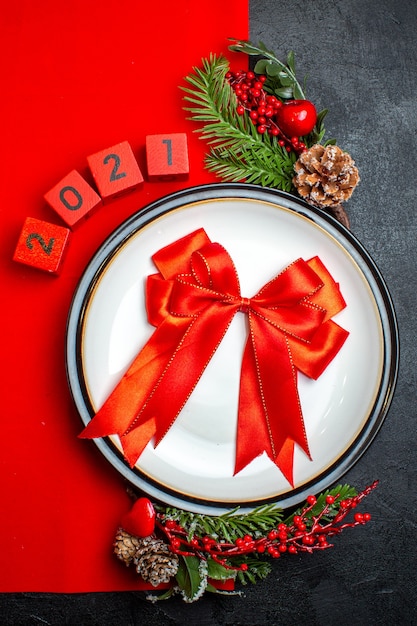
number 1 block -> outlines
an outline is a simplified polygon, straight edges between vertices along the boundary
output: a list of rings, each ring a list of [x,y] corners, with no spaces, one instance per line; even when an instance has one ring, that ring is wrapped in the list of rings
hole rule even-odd
[[[60,270],[65,250],[69,241],[70,229],[37,219],[28,217],[25,221],[20,234],[13,258],[14,261],[54,274],[58,274]]]
[[[187,137],[185,133],[168,134],[148,135],[146,138],[146,148],[147,168],[149,181],[187,180],[189,173],[189,163]]]
[[[81,221],[85,219],[91,212],[101,204],[101,198],[80,174],[74,169],[52,189],[44,196],[45,199],[51,207],[64,221],[67,225],[73,228]]]
[[[103,200],[113,198],[127,192],[132,191],[140,187],[144,181],[143,177],[130,145],[130,144],[126,141],[89,156],[87,160],[98,190]]]

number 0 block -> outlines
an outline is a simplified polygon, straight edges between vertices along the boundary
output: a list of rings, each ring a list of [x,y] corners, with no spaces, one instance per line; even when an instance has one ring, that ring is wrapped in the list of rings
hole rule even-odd
[[[25,221],[14,253],[13,260],[53,274],[58,274],[60,270],[65,250],[69,239],[70,231],[68,228],[59,226],[42,220],[28,217]]]
[[[166,134],[150,135],[146,137],[146,148],[147,168],[149,181],[153,181],[184,180],[188,178],[189,172],[189,163],[187,137],[185,133],[176,133],[172,134]]]
[[[98,190],[103,200],[112,198],[126,192],[132,191],[140,187],[144,181],[143,177],[130,145],[127,141],[126,141],[89,156],[87,160]]]
[[[64,221],[67,225],[73,228],[78,225],[80,221],[84,220],[91,212],[101,204],[101,198],[80,174],[75,170],[73,170],[43,197],[48,203]]]

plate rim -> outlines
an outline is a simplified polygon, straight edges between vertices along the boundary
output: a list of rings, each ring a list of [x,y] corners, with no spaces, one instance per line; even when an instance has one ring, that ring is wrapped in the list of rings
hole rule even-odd
[[[82,379],[81,348],[81,331],[90,297],[105,267],[129,239],[152,221],[184,205],[210,200],[240,198],[266,201],[302,215],[321,227],[345,248],[349,243],[349,254],[362,272],[375,300],[379,316],[383,338],[383,360],[379,385],[374,402],[364,420],[364,425],[349,447],[327,468],[319,475],[279,497],[263,498],[259,501],[232,502],[212,501],[192,497],[161,486],[147,477],[141,477],[138,468],[129,468],[120,452],[108,438],[93,439],[95,444],[106,459],[132,485],[159,501],[177,507],[201,513],[217,515],[238,507],[244,512],[262,504],[275,503],[284,509],[291,508],[302,502],[309,493],[318,493],[336,482],[359,461],[377,435],[389,411],[397,383],[399,366],[399,336],[397,319],[394,304],[385,281],[374,260],[354,234],[330,214],[287,192],[246,183],[211,183],[186,188],[161,197],[138,210],[114,229],[91,257],[76,287],[70,306],[67,320],[65,354],[66,371],[69,389],[76,408],[83,424],[87,424],[94,413],[85,384]],[[370,278],[375,283],[377,291],[370,284]]]

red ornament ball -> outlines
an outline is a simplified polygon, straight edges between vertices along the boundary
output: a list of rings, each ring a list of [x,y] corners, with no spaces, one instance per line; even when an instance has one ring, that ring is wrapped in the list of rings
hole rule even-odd
[[[291,100],[284,103],[276,112],[276,123],[284,134],[288,137],[299,137],[307,135],[313,130],[317,120],[317,112],[313,103],[307,100]]]

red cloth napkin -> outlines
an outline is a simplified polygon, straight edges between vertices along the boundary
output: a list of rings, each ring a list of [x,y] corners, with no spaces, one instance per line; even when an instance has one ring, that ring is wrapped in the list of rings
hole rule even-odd
[[[72,592],[132,590],[138,588],[137,576],[112,555],[112,544],[119,519],[131,505],[122,479],[102,457],[92,442],[78,439],[81,424],[67,388],[64,353],[67,314],[74,290],[88,261],[105,238],[126,218],[151,201],[183,187],[214,181],[201,165],[205,148],[182,109],[182,78],[212,52],[227,54],[236,68],[246,65],[244,57],[227,52],[228,37],[248,38],[248,3],[241,0],[212,0],[209,4],[186,1],[145,3],[128,0],[113,3],[57,2],[46,0],[41,4],[20,1],[4,4],[0,19],[1,161],[1,319],[2,341],[1,389],[0,518],[2,546],[0,553],[0,591],[29,591]],[[74,230],[59,278],[14,262],[12,257],[25,217],[32,217],[64,225],[42,197],[74,168],[90,181],[86,157],[123,141],[129,141],[142,169],[146,173],[144,150],[146,134],[187,132],[191,170],[187,182],[145,183],[143,188],[102,206],[91,218]]]

